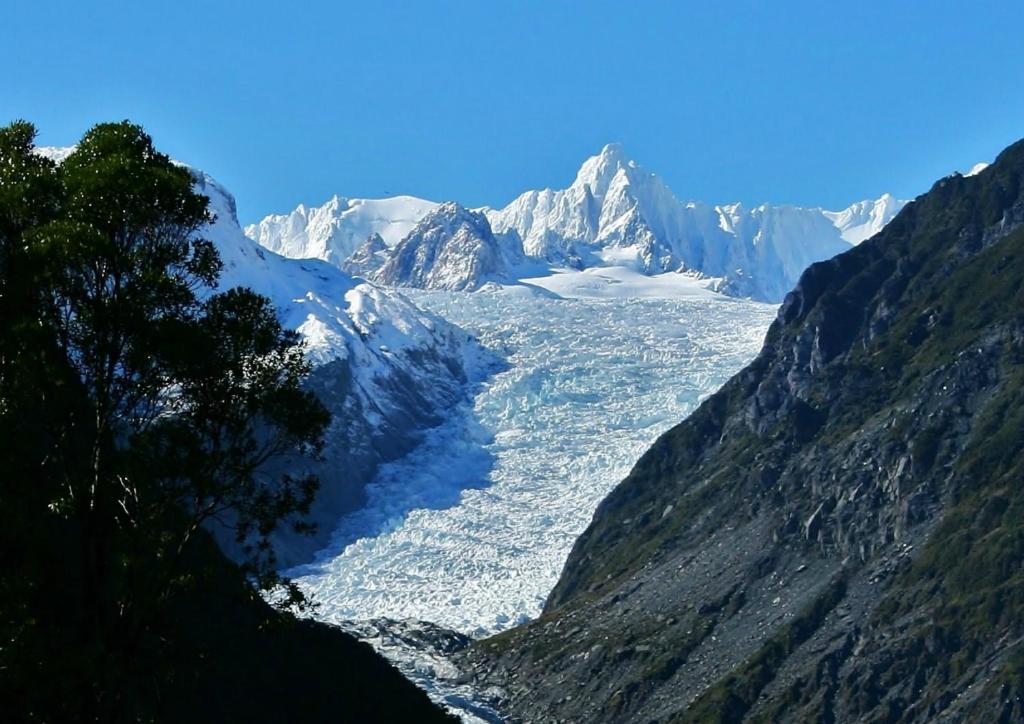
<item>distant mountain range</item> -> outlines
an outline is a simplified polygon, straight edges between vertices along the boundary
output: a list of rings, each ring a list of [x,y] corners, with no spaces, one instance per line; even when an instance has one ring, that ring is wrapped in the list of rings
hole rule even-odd
[[[245,229],[246,234],[264,247],[288,257],[322,259],[356,274],[388,285],[467,290],[475,289],[489,281],[508,282],[560,268],[626,267],[647,275],[684,271],[717,279],[716,288],[728,294],[778,302],[809,264],[835,255],[879,232],[905,203],[885,193],[876,200],[860,201],[841,211],[765,204],[749,209],[739,204],[720,206],[680,201],[662,180],[627,157],[620,145],[612,144],[584,162],[570,187],[562,190],[527,191],[503,209],[484,208],[473,211],[452,203],[442,205],[408,196],[376,200],[348,199],[336,196],[319,208],[300,206],[290,214],[269,216]]]

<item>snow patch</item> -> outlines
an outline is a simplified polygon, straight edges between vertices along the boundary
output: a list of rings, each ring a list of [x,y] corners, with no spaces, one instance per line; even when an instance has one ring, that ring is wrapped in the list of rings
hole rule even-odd
[[[987,168],[988,168],[990,164],[985,162],[980,162],[973,165],[970,170],[965,173],[964,176],[969,177],[976,176]]]

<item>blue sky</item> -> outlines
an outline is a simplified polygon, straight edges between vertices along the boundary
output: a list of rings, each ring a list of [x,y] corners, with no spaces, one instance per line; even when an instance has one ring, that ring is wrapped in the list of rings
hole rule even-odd
[[[609,141],[620,141],[637,161],[663,176],[679,197],[716,202],[776,202],[837,207],[887,190],[911,197],[945,174],[987,159],[1024,134],[1024,2],[800,2],[575,2],[268,2],[144,2],[7,0],[0,29],[0,123],[21,117],[37,123],[41,144],[70,145],[92,122],[129,118],[146,126],[162,150],[210,172],[236,193],[243,222],[338,194],[368,197],[404,193],[474,205],[503,205],[524,189],[569,184],[579,163]]]

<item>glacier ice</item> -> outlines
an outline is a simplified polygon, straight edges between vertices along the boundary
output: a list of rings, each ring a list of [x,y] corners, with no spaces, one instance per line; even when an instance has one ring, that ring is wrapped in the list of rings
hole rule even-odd
[[[316,617],[339,625],[375,647],[434,700],[470,723],[501,721],[486,691],[478,691],[448,663],[444,646],[456,632],[476,638],[500,631],[537,616],[575,539],[589,521],[595,507],[660,433],[677,422],[756,354],[775,307],[712,293],[704,280],[676,274],[648,277],[621,268],[568,272],[514,286],[485,285],[478,293],[408,290],[414,302],[474,333],[506,365],[477,386],[474,399],[465,401],[410,454],[384,466],[368,488],[368,506],[342,519],[314,563],[288,571],[319,605]]]
[[[570,548],[598,503],[661,432],[677,422],[755,355],[775,311],[772,306],[724,297],[569,299],[494,287],[476,293],[409,291],[415,303],[473,332],[485,346],[504,357],[508,366],[482,383],[473,400],[465,402],[412,453],[383,467],[368,489],[368,506],[341,519],[330,544],[312,564],[289,571],[320,605],[317,617],[330,621],[388,618],[425,620],[475,636],[494,633],[537,616]]]

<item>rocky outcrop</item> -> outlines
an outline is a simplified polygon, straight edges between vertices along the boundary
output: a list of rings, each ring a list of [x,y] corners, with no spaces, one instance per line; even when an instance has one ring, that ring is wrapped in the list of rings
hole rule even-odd
[[[385,262],[388,247],[379,233],[372,233],[352,254],[342,265],[342,269],[353,276],[368,278],[375,274]]]
[[[1024,145],[1023,141],[1007,149],[991,167],[970,179],[953,174],[903,210],[879,235],[839,257],[813,265],[787,297],[757,359],[681,424],[662,436],[600,507],[575,546],[540,620],[475,645],[461,656],[469,679],[502,692],[506,709],[524,721],[908,721],[1020,720],[1024,673],[1024,315]]]
[[[386,260],[372,277],[376,282],[387,285],[458,291],[472,291],[492,280],[508,281],[510,268],[522,254],[517,237],[495,237],[485,216],[481,213],[468,210],[455,203],[444,203],[422,219],[410,233],[393,249],[389,251]]]

